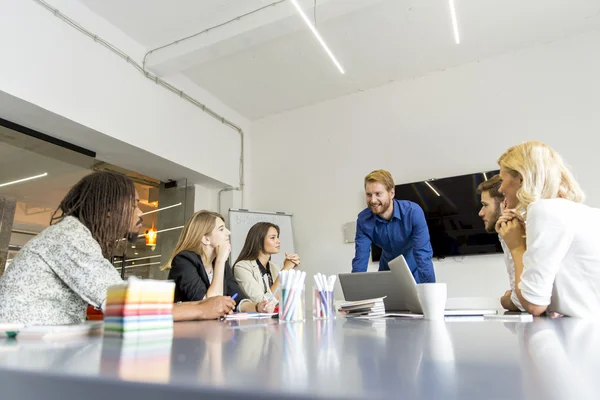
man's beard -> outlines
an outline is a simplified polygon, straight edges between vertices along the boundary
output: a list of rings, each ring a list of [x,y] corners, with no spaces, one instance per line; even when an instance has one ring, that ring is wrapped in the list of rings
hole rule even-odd
[[[132,231],[128,233],[127,237],[127,241],[130,243],[134,243],[138,240],[139,236],[139,228],[141,228],[143,223],[143,219],[140,217],[138,222],[136,225],[136,231]]]
[[[139,232],[129,232],[127,236],[127,241],[130,243],[136,243],[139,237]]]
[[[388,202],[382,201],[380,202],[381,206],[379,209],[379,212],[376,212],[373,207],[372,204],[369,204],[371,211],[377,215],[381,215],[385,213],[390,207],[391,203],[391,201],[386,201]]]
[[[501,212],[500,207],[498,207],[494,216],[493,220],[488,222],[486,226],[486,231],[489,233],[496,233],[496,228],[495,230],[496,224],[501,215]]]

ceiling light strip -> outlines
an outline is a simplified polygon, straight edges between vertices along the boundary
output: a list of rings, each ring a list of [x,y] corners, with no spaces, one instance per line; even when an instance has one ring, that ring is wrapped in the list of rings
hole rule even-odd
[[[159,255],[155,255],[146,257],[142,257],[131,259],[126,259],[126,262],[136,261],[139,260],[156,258],[161,257],[160,253]],[[114,261],[114,264],[120,263],[124,262],[121,260],[116,260],[118,261]]]
[[[25,178],[9,182],[1,184],[0,183],[0,187],[2,187],[6,186],[23,182],[39,178],[45,177],[49,174],[48,173],[45,173],[41,174]]]
[[[156,234],[161,233],[173,230],[181,229],[185,226],[178,226],[176,227],[168,228],[166,229],[157,231]],[[146,236],[145,232],[144,234],[140,234],[139,237],[141,237]]]
[[[158,265],[162,263],[160,262],[154,262],[152,263],[148,263],[136,265],[125,266],[125,269],[135,268],[140,267],[147,266]],[[115,269],[120,270],[122,269],[122,267],[118,267]]]
[[[449,0],[450,6],[450,10],[453,27],[454,37],[456,44],[460,44],[460,39],[459,35],[457,18],[456,14],[455,5],[455,1],[453,0]]]
[[[143,215],[146,215],[154,213],[161,211],[179,206],[183,205],[182,204],[181,202],[179,203],[161,208],[147,212],[141,214]]]
[[[304,12],[296,0],[290,0],[302,18],[314,35],[332,61],[341,73],[346,74],[343,68],[336,58],[332,51],[329,48],[322,37],[308,17]]]

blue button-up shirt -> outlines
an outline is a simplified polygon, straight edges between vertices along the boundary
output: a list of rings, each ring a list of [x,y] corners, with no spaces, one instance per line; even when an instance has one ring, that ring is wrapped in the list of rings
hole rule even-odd
[[[370,251],[372,243],[382,248],[379,269],[381,271],[389,270],[388,262],[402,254],[406,260],[417,283],[435,282],[435,274],[432,261],[432,250],[428,228],[423,211],[420,206],[413,202],[393,199],[394,212],[391,220],[387,221],[379,217],[367,208],[358,215],[355,242],[355,256],[352,262],[352,272],[366,272],[368,264]]]

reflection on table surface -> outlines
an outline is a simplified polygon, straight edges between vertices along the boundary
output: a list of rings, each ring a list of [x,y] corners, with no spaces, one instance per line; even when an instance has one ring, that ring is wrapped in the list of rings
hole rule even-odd
[[[600,367],[600,329],[598,324],[567,318],[556,319],[537,318],[531,323],[514,323],[490,321],[355,320],[340,318],[331,321],[281,322],[275,319],[224,322],[216,321],[177,323],[171,336],[116,338],[105,337],[45,340],[0,339],[0,368],[37,372],[51,371],[74,376],[84,376],[102,379],[204,388],[208,387],[235,392],[298,394],[327,397],[371,398],[402,394],[406,398],[438,399],[491,398],[564,399],[569,398],[600,398],[600,381],[592,376]]]

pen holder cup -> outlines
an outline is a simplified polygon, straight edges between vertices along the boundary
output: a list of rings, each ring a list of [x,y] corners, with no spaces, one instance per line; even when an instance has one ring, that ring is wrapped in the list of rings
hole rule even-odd
[[[281,294],[279,306],[279,321],[303,321],[306,319],[305,312],[305,289],[303,285],[301,289],[283,289]]]
[[[336,315],[336,312],[334,304],[334,291],[319,290],[319,289],[315,284],[313,287],[313,319],[334,319]]]

